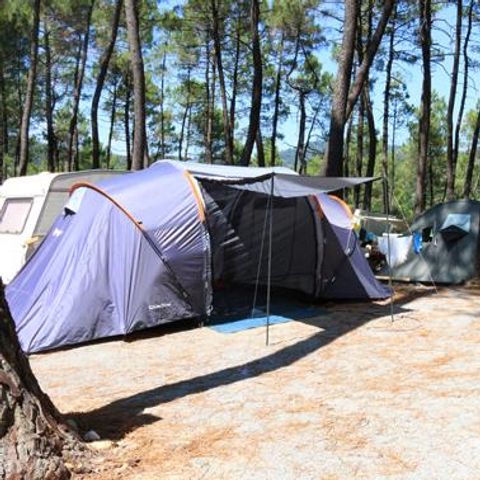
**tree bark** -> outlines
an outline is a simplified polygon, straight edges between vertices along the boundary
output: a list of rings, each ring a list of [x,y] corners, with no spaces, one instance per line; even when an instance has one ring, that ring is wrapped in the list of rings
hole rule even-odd
[[[354,83],[348,96],[346,111],[346,119],[348,119],[351,114],[356,103],[363,89],[365,82],[368,78],[368,75],[370,68],[379,46],[395,3],[395,0],[385,0],[382,9],[382,13],[374,33],[369,41],[364,54],[363,59],[357,71]]]
[[[461,46],[463,8],[463,4],[462,0],[457,0],[456,30],[455,37],[455,45],[452,68],[450,88],[448,105],[447,110],[447,176],[446,183],[447,199],[452,200],[455,196],[455,182],[456,166],[454,153],[453,136],[453,117],[457,91]]]
[[[225,82],[225,78],[222,60],[222,55],[219,28],[219,18],[216,0],[211,0],[211,7],[213,23],[213,27],[212,32],[218,77],[220,86],[220,93],[222,101],[223,111],[223,124],[225,148],[225,162],[228,164],[233,164],[233,151],[229,150],[232,144],[231,137],[230,120],[228,111],[227,96]]]
[[[390,94],[393,62],[395,53],[394,46],[396,22],[396,7],[395,5],[391,20],[391,28],[389,41],[388,56],[386,67],[386,73],[384,93],[383,131],[382,150],[383,155],[382,160],[382,174],[384,179],[382,187],[383,187],[383,210],[385,214],[390,211],[389,206],[389,184],[388,180],[389,176],[389,168],[388,163],[389,151],[388,144],[389,140],[390,102]]]
[[[92,13],[95,0],[92,0],[87,11],[86,28],[80,52],[80,60],[78,73],[75,84],[73,95],[72,115],[70,120],[69,131],[69,137],[67,158],[68,164],[68,171],[74,169],[78,169],[78,154],[76,146],[78,139],[78,130],[77,126],[78,122],[78,116],[84,76],[88,53]]]
[[[276,161],[276,148],[277,132],[279,116],[280,101],[281,85],[283,62],[284,38],[284,34],[283,32],[280,41],[280,49],[275,81],[274,109],[272,120],[272,130],[270,142],[271,144],[271,157],[270,162],[271,166],[274,166]]]
[[[213,159],[212,150],[212,136],[213,114],[212,112],[213,108],[211,99],[213,94],[211,90],[210,77],[210,69],[212,65],[212,76],[214,76],[213,70],[215,63],[211,58],[211,54],[209,33],[207,30],[207,36],[205,46],[206,50],[205,79],[206,96],[205,101],[206,108],[205,129],[204,137],[205,149],[205,162],[211,164]]]
[[[365,106],[369,135],[369,142],[368,159],[366,173],[366,177],[373,177],[375,168],[376,159],[377,139],[375,127],[375,121],[370,97],[368,89],[364,89],[362,95]],[[366,211],[371,211],[372,182],[368,182],[365,186],[364,191],[364,199],[363,206]]]
[[[453,153],[455,166],[457,164],[460,140],[460,131],[462,123],[464,111],[468,88],[469,66],[469,62],[468,47],[472,29],[473,11],[475,0],[471,0],[468,10],[467,19],[467,28],[463,48],[464,65],[463,80],[462,97],[461,95],[459,110],[456,122]],[[469,163],[466,167],[468,172]],[[473,174],[473,164],[471,173]],[[465,184],[464,186],[464,194],[465,192]]]
[[[33,13],[33,26],[31,38],[30,53],[30,66],[27,81],[27,89],[22,113],[20,130],[19,135],[19,158],[18,162],[19,174],[22,176],[27,174],[27,170],[29,159],[29,134],[31,115],[33,104],[36,79],[38,51],[39,35],[40,9],[40,0],[34,0]]]
[[[265,156],[263,142],[263,135],[262,137],[261,127],[259,126],[256,137],[256,141],[255,141],[257,152],[257,162],[259,167],[265,167]]]
[[[3,184],[4,170],[5,141],[4,111],[5,107],[5,98],[3,66],[3,58],[0,51],[0,184]]]
[[[325,172],[326,176],[342,176],[343,170],[343,136],[345,123],[347,119],[346,114],[347,100],[351,79],[356,33],[356,25],[359,8],[358,0],[345,0],[344,27],[342,44],[332,102],[332,107],[328,142],[326,152],[326,165]]]
[[[231,133],[230,138],[231,144],[229,147],[233,155],[234,150],[235,138],[235,123],[236,107],[238,84],[238,76],[240,53],[240,43],[241,31],[240,14],[238,14],[236,21],[235,44],[234,66],[232,80],[232,89],[230,103],[230,109],[229,113],[230,123],[230,131]]]
[[[478,144],[479,135],[480,131],[480,108],[477,114],[477,116],[473,134],[472,137],[472,141],[470,149],[465,179],[464,188],[463,194],[464,198],[469,198],[471,194],[473,173]]]
[[[114,82],[113,89],[112,106],[111,110],[110,121],[110,126],[107,145],[106,160],[106,168],[110,170],[111,162],[111,148],[114,129],[115,118],[116,114],[117,94],[117,81]]]
[[[108,70],[111,57],[115,47],[122,6],[122,0],[117,0],[113,17],[111,28],[111,35],[109,43],[100,60],[100,68],[96,83],[94,94],[92,99],[91,112],[92,144],[92,168],[95,169],[100,168],[100,145],[98,127],[98,108]]]
[[[165,84],[166,62],[166,51],[167,45],[165,42],[162,60],[161,73],[161,86],[160,84],[161,91],[160,114],[161,115],[160,122],[160,126],[161,130],[160,135],[160,148],[161,158],[164,159],[166,154],[165,135],[165,112],[164,108],[165,92]]]
[[[361,102],[358,107],[357,139],[356,164],[356,169],[355,170],[358,177],[362,177],[363,167],[363,158],[364,148],[363,143],[364,135],[364,131],[365,103]],[[360,185],[354,187],[354,203],[356,208],[360,208],[361,189]]]
[[[258,29],[259,19],[259,5],[258,0],[251,0],[250,9],[250,18],[252,42],[253,64],[253,71],[254,69],[251,102],[250,115],[247,136],[240,160],[240,164],[245,166],[249,165],[256,137],[260,124],[260,117],[262,97],[262,60],[259,33]]]
[[[81,455],[82,446],[78,439],[68,428],[47,395],[43,393],[32,371],[28,360],[21,351],[15,331],[14,324],[4,296],[3,285],[0,285],[0,456],[0,478],[34,480],[41,479],[60,480],[70,478],[70,473],[65,463],[66,460],[72,462],[76,455]]]
[[[300,113],[299,126],[299,132],[297,142],[296,154],[295,155],[294,170],[301,173],[304,167],[305,161],[305,135],[306,117],[305,98],[306,94],[303,90],[299,89],[298,91],[299,97],[299,109]]]
[[[192,69],[191,65],[188,65],[187,70],[187,96],[185,108],[183,113],[179,138],[178,154],[178,158],[180,161],[184,158],[183,155],[183,142],[185,134],[185,129],[187,121],[189,111],[190,107],[191,85],[191,69]]]
[[[419,153],[417,167],[416,188],[415,209],[415,213],[419,214],[424,211],[425,207],[426,194],[425,190],[428,161],[428,154],[430,130],[431,102],[431,0],[419,0],[420,18],[420,39],[422,54],[423,75],[421,103],[421,114],[419,124]]]
[[[127,170],[132,170],[131,142],[130,124],[130,114],[131,92],[131,85],[128,73],[125,81],[126,95],[124,109],[124,121],[126,144],[126,164]]]
[[[147,150],[146,123],[146,118],[145,103],[146,99],[145,94],[145,76],[140,36],[137,6],[136,0],[125,0],[125,9],[130,58],[133,76],[134,121],[134,138],[133,143],[132,166],[132,170],[141,170],[144,166],[144,160]]]
[[[56,164],[56,155],[57,143],[53,119],[53,98],[51,72],[51,60],[50,37],[50,33],[47,19],[44,22],[44,37],[45,59],[45,113],[47,125],[47,167],[50,172],[55,172]]]
[[[8,156],[9,150],[9,138],[8,121],[7,98],[5,85],[5,81],[3,65],[3,59],[4,58],[0,57],[0,91],[1,103],[0,110],[1,118],[0,120],[2,131],[0,135],[2,135],[3,143],[3,154]]]

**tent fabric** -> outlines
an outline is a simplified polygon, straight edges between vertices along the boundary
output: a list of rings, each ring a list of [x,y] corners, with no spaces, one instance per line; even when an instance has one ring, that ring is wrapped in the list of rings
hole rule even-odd
[[[233,188],[241,190],[247,190],[252,192],[284,198],[293,198],[332,192],[362,184],[371,182],[377,179],[373,177],[355,178],[303,176],[271,172],[263,176],[254,178],[235,179],[237,180],[227,179],[222,180],[210,178],[208,181],[213,182],[219,182],[228,185]]]
[[[423,282],[433,282],[443,284],[458,284],[478,276],[479,269],[480,202],[471,200],[458,200],[437,205],[416,218],[410,228],[418,238],[423,238],[420,253],[410,251],[405,262],[391,269],[392,277],[398,279]]]
[[[79,183],[62,214],[58,217],[40,246],[17,276],[8,286],[6,292],[22,348],[27,352],[35,352],[131,332],[184,318],[209,317],[213,307],[215,290],[223,281],[251,285],[256,281],[257,266],[261,265],[260,283],[266,283],[266,244],[261,261],[260,248],[270,196],[258,192],[236,189],[220,182],[210,182],[212,174],[204,169],[197,177],[179,162],[162,161],[145,170],[108,179],[95,186]],[[391,292],[377,283],[360,251],[346,211],[342,203],[324,194],[312,196],[279,197],[273,198],[273,285],[302,291],[316,298],[384,298]],[[238,175],[238,167],[230,174],[223,166],[221,178],[229,180]],[[243,179],[261,178],[265,173],[252,169]]]

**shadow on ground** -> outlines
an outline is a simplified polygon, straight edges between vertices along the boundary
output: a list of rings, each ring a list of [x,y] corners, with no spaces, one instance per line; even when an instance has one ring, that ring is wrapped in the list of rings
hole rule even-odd
[[[331,303],[327,305],[331,313],[307,320],[299,320],[319,328],[318,332],[300,341],[255,360],[204,375],[153,388],[112,402],[90,412],[70,413],[66,415],[74,419],[82,429],[95,429],[103,439],[118,440],[137,428],[161,420],[159,417],[143,413],[144,409],[150,408],[184,397],[228,385],[265,374],[288,366],[333,342],[337,339],[375,319],[389,315],[391,311],[390,303],[340,304]],[[411,312],[405,305],[417,298],[431,295],[435,290],[416,290],[399,294],[393,309],[394,314]]]

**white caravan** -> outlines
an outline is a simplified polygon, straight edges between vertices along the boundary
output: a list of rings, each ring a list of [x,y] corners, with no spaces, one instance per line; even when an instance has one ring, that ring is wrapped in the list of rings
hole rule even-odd
[[[112,175],[125,173],[126,172],[103,170],[92,170],[87,171],[64,173],[50,173],[46,172],[35,175],[7,179],[0,188],[0,276],[5,284],[10,282],[35,250],[68,200],[70,187],[75,183],[83,181],[94,183]]]

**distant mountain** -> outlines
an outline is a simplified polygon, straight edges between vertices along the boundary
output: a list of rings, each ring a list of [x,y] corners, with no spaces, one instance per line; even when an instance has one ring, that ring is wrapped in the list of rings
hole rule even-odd
[[[286,149],[279,152],[279,155],[282,162],[282,165],[293,169],[295,161],[296,148],[292,147]],[[318,155],[323,156],[324,150],[324,142],[311,142],[306,156],[307,162],[314,156]]]

